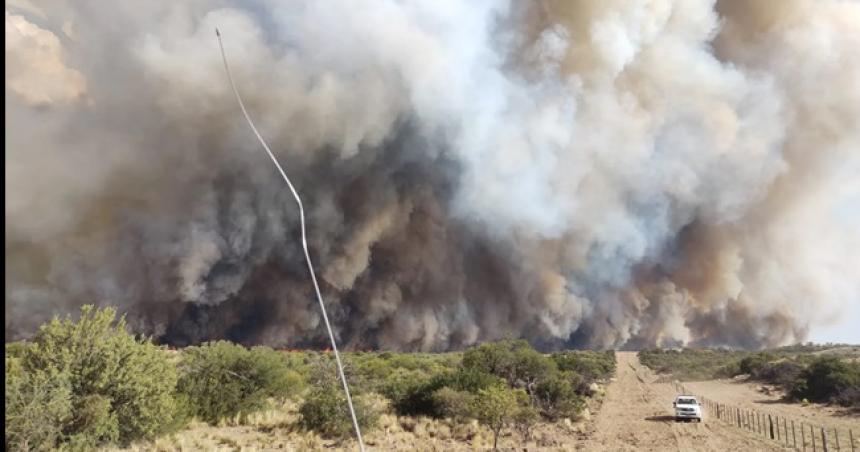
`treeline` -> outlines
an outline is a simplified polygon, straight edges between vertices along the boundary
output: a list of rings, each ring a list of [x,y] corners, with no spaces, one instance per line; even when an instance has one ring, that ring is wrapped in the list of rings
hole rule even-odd
[[[641,363],[656,372],[662,374],[671,374],[676,378],[683,381],[730,377],[732,376],[732,368],[746,353],[722,349],[685,349],[681,350],[663,349],[647,349],[639,352],[638,356]]]
[[[195,419],[215,425],[222,423],[243,423],[251,414],[288,399],[299,401],[300,426],[326,437],[349,437],[353,429],[331,354],[316,352],[279,352],[266,347],[247,348],[221,340],[174,352],[127,333],[124,319],[116,317],[115,310],[84,307],[79,320],[57,319],[41,327],[31,342],[6,344],[6,372],[5,445],[7,450],[87,450],[111,444],[125,445],[178,431]],[[532,425],[541,419],[577,418],[599,382],[614,374],[615,361],[613,352],[566,351],[545,355],[534,350],[527,342],[510,340],[480,345],[460,353],[426,354],[422,353],[358,352],[344,354],[345,367],[361,427],[372,430],[381,412],[389,409],[400,415],[420,415],[461,420],[475,419],[492,430],[496,437],[503,428],[514,428],[526,438]]]
[[[671,373],[678,378],[684,380],[719,378],[747,375],[752,379],[781,387],[789,400],[837,404],[860,411],[860,364],[855,357],[820,352],[827,349],[821,346],[806,345],[780,348],[761,352],[751,352],[704,349],[664,350],[658,349],[644,350],[639,353],[640,360],[647,366],[659,373]]]

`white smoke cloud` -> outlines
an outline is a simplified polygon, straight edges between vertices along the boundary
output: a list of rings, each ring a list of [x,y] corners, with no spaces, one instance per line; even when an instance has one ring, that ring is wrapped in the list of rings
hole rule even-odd
[[[62,48],[59,40],[55,34],[32,23],[20,15],[12,14],[7,10],[5,14],[5,51],[7,68],[5,74],[6,88],[23,99],[27,103],[34,106],[42,106],[51,104],[77,101],[86,94],[86,80],[80,72],[67,66],[63,61]]]
[[[28,56],[6,85],[21,101],[7,101],[7,259],[7,338],[25,335],[49,314],[92,301],[121,305],[137,327],[178,343],[217,337],[276,344],[306,345],[322,338],[295,239],[297,212],[240,120],[221,66],[213,28],[223,30],[226,51],[251,113],[308,202],[312,247],[343,339],[355,347],[446,349],[513,334],[541,343],[609,347],[683,343],[755,346],[803,340],[812,327],[836,319],[844,306],[860,301],[858,218],[860,66],[851,56],[860,52],[860,4],[834,0],[818,2],[611,1],[341,2],[180,3],[154,2],[134,7],[62,3],[7,11],[7,54]],[[26,19],[39,10],[46,27],[64,31],[65,40]],[[9,45],[10,19],[20,36]]]

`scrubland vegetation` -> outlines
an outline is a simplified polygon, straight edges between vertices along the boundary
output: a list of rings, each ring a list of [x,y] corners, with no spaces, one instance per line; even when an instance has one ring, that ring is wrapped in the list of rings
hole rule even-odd
[[[670,373],[680,380],[696,380],[718,378],[727,378],[745,375],[753,380],[777,386],[782,389],[789,400],[825,403],[834,403],[860,412],[860,360],[860,348],[849,346],[828,344],[824,345],[798,345],[757,352],[733,351],[716,349],[644,350],[638,353],[642,363],[659,373]]]
[[[333,439],[352,436],[352,424],[331,354],[316,352],[283,352],[264,347],[249,348],[223,341],[203,344],[176,352],[154,345],[149,339],[131,336],[114,310],[85,307],[79,320],[57,319],[42,327],[31,342],[6,344],[6,380],[5,445],[7,450],[82,450],[151,440],[184,429],[191,421],[220,425],[242,425],[249,417],[290,399],[299,405],[296,427]],[[492,432],[495,441],[505,428],[527,439],[535,422],[577,418],[600,384],[615,372],[614,352],[566,351],[542,355],[524,341],[510,340],[480,345],[462,352],[433,354],[417,353],[357,352],[344,354],[345,368],[361,426],[371,432],[382,415],[419,416],[463,422],[478,422]]]

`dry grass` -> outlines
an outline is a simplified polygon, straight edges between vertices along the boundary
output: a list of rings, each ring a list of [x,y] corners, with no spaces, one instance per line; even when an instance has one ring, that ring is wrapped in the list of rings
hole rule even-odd
[[[136,443],[124,449],[116,448],[104,449],[111,452],[126,451],[132,452],[155,451],[260,451],[267,450],[304,451],[356,451],[355,441],[351,439],[340,441],[322,438],[314,432],[305,431],[298,427],[298,402],[289,401],[282,404],[274,404],[268,409],[252,414],[244,423],[239,424],[237,419],[216,426],[194,421],[184,430],[152,442]],[[369,450],[418,451],[444,451],[487,450],[492,448],[492,433],[475,421],[464,423],[420,417],[416,418],[392,415],[384,398],[378,397],[375,401],[384,412],[374,430],[365,433],[365,442]],[[501,449],[528,447],[543,450],[568,450],[585,431],[584,422],[561,421],[557,423],[540,423],[533,428],[532,437],[527,441],[511,429],[505,429],[499,441]]]

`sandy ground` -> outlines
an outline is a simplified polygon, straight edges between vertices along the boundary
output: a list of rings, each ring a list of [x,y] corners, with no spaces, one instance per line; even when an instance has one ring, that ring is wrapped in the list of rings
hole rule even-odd
[[[599,412],[589,424],[585,440],[576,445],[576,450],[595,451],[757,451],[780,450],[778,445],[720,421],[706,417],[702,423],[683,423],[673,421],[671,404],[676,394],[672,384],[658,382],[658,378],[648,369],[640,364],[635,352],[617,352],[618,365],[616,379],[608,386],[606,398]]]
[[[685,382],[684,385],[688,391],[739,408],[780,417],[780,425],[786,426],[791,439],[790,422],[794,421],[796,429],[792,443],[796,440],[800,446],[802,437],[800,431],[801,425],[804,425],[804,435],[809,439],[809,426],[814,426],[813,432],[820,438],[820,429],[825,427],[830,442],[839,441],[839,450],[850,450],[849,430],[853,430],[855,449],[860,451],[860,416],[853,414],[842,408],[814,404],[804,405],[781,401],[782,394],[774,388],[740,380],[712,380],[699,382]],[[837,450],[834,444],[830,443],[830,450]]]

